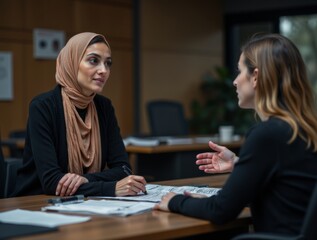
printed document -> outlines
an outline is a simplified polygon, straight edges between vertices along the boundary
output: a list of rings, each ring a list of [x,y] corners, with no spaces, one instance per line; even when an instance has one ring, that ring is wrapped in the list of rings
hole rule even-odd
[[[155,203],[160,202],[162,197],[169,192],[174,192],[178,194],[183,194],[186,190],[186,192],[202,194],[209,196],[216,195],[221,188],[202,187],[188,186],[170,186],[154,184],[147,184],[146,186],[147,194],[145,194],[141,193],[135,196],[113,197],[104,196],[98,197],[100,196],[93,197],[95,196],[89,197],[94,199],[98,198],[107,199],[124,200],[128,201],[149,202]]]
[[[102,214],[106,215],[127,216],[137,214],[152,210],[155,204],[154,203],[144,202],[119,201],[114,200],[86,200],[86,201],[79,203],[64,204],[60,204],[50,205],[42,208],[42,211],[53,211],[66,212],[86,214]]]

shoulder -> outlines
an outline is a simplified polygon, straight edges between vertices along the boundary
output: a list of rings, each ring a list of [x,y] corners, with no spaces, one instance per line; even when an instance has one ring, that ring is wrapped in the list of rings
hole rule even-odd
[[[30,111],[38,110],[47,111],[51,111],[58,108],[62,108],[62,100],[60,88],[61,87],[57,86],[55,88],[47,92],[42,93],[34,97],[30,103]]]
[[[46,103],[54,101],[56,101],[61,95],[60,91],[60,87],[58,86],[55,87],[55,88],[47,92],[42,93],[34,97],[31,102],[31,105],[35,104]]]
[[[278,118],[272,117],[265,121],[261,122],[251,127],[246,135],[246,137],[255,143],[260,144],[272,144],[273,142],[280,143],[286,143],[290,138],[292,134],[292,130],[288,123]]]

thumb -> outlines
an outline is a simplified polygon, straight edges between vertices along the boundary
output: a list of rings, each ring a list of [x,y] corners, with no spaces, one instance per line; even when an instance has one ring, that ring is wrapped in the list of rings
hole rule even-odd
[[[217,144],[211,141],[210,140],[208,144],[211,149],[217,152],[221,152],[222,149],[221,146],[220,146]]]

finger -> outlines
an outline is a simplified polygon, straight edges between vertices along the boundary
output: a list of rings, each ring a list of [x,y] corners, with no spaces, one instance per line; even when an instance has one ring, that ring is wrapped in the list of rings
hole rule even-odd
[[[206,158],[208,159],[202,159],[196,160],[196,165],[210,164],[209,163],[211,162],[211,158]]]
[[[71,181],[67,189],[66,194],[67,196],[72,195],[72,194],[74,190],[75,185],[79,182],[80,182],[80,178],[82,178],[78,175],[75,175],[71,180]]]
[[[132,178],[133,176],[133,179],[143,184],[144,185],[148,184],[147,183],[144,177],[142,176],[135,175],[131,175]]]
[[[136,191],[136,193],[139,193],[141,190],[142,192],[146,191],[146,186],[145,188],[146,182],[144,178],[145,177],[140,176],[131,175],[131,177],[132,181],[128,183],[130,183],[132,187],[132,190]]]
[[[61,190],[64,183],[68,178],[68,174],[65,174],[60,180],[58,183],[56,190],[56,195],[60,195]]]
[[[62,185],[60,193],[60,196],[66,196],[67,191],[68,187],[70,184],[72,180],[73,176],[73,174],[69,174],[68,178],[67,179]]]
[[[79,187],[83,184],[88,182],[88,180],[84,177],[80,176],[79,180],[76,182],[71,193],[70,194],[70,195],[74,195],[77,191]]]
[[[206,152],[204,153],[200,153],[196,155],[196,158],[199,159],[203,159],[212,157],[213,154],[210,152]]]
[[[131,182],[127,182],[126,184],[120,186],[117,190],[116,194],[121,195],[119,196],[135,195],[139,192],[141,191],[141,190],[135,187],[134,186]]]
[[[208,173],[218,173],[220,172],[214,169],[209,169],[207,168],[203,170],[205,171],[203,172]]]
[[[186,191],[184,191],[184,195],[187,196],[192,196],[192,194],[190,192]]]
[[[221,152],[223,147],[219,145],[214,143],[211,141],[210,140],[208,144],[210,148],[217,152]]]
[[[154,205],[153,209],[156,210],[160,210],[160,206],[158,202],[157,204]]]

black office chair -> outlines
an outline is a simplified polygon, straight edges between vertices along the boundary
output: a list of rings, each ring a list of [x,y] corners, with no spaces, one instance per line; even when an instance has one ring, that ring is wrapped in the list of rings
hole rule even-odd
[[[316,227],[317,219],[317,183],[316,185],[309,203],[305,217],[303,223],[300,233],[296,236],[287,236],[275,234],[261,233],[242,234],[234,238],[233,240],[316,240],[317,238],[317,231]]]
[[[7,146],[9,150],[10,157],[13,158],[22,158],[23,156],[23,149],[17,147],[15,143],[10,143],[12,144],[8,144]],[[9,134],[9,138],[16,139],[25,139],[26,135],[26,130],[22,129],[23,130],[15,130],[10,132]]]
[[[6,176],[6,166],[3,154],[1,144],[0,146],[0,198],[4,198],[5,188],[6,182],[5,184]]]
[[[179,102],[167,100],[156,100],[148,103],[147,106],[147,110],[149,121],[150,128],[152,136],[174,136],[189,135],[189,130],[188,123],[185,117],[184,112],[183,105]]]
[[[17,173],[18,169],[22,166],[22,158],[9,158],[5,159],[2,150],[2,145],[0,140],[0,174],[1,172],[0,180],[1,178],[0,187],[0,198],[7,198],[13,191],[15,186]]]

